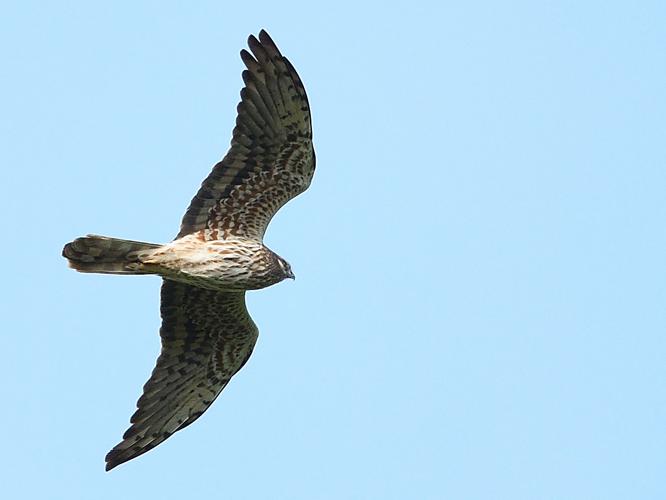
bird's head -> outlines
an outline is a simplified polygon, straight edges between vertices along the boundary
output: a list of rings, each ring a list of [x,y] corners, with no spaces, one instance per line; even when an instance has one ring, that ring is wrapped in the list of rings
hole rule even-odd
[[[290,278],[291,279],[295,279],[295,275],[294,275],[290,265],[287,261],[280,257],[276,255],[277,265],[281,272],[283,277],[282,279]]]

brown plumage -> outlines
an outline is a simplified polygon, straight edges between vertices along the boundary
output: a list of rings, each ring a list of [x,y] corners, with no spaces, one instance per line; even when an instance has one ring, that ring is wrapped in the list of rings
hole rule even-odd
[[[245,307],[245,291],[263,288],[294,276],[288,263],[263,244],[263,237],[272,216],[288,201],[308,188],[314,173],[315,161],[309,104],[303,85],[294,68],[282,55],[267,33],[262,30],[257,38],[250,36],[248,42],[251,53],[243,49],[241,57],[247,68],[242,74],[244,83],[230,149],[205,180],[187,210],[175,241],[162,245],[91,235],[69,242],[62,251],[70,266],[80,272],[116,274],[155,274],[164,278],[161,295],[161,329],[162,351],[131,419],[131,426],[106,458],[107,470],[143,454],[195,420],[203,413],[250,356],[256,341],[258,332]]]

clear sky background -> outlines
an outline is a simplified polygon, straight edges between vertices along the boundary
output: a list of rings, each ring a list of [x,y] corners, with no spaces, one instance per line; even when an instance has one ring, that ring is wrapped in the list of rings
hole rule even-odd
[[[217,2],[5,2],[0,17],[0,147],[3,275],[2,318],[0,497],[27,499],[530,499],[666,499],[666,200],[666,8],[664,2],[348,2]],[[184,210],[211,166],[227,151],[243,70],[238,53],[260,28],[266,28],[302,75],[312,106],[318,169],[311,189],[283,209],[269,228],[266,243],[291,262],[298,279],[249,295],[249,307],[261,333],[254,356],[199,422],[142,457],[105,474],[103,456],[120,439],[159,351],[158,278],[79,275],[59,256],[64,243],[87,232],[164,243],[175,236]]]

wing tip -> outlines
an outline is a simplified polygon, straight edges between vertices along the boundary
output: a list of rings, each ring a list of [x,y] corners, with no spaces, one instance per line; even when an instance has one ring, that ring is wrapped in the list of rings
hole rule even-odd
[[[279,50],[277,50],[277,47],[275,43],[271,37],[267,32],[266,30],[262,28],[259,33],[258,38],[259,36],[259,40],[263,45],[267,45],[270,46],[276,50],[279,54]]]
[[[136,458],[151,450],[166,439],[168,436],[162,439],[153,440],[146,443],[141,446],[131,445],[128,446],[128,440],[125,439],[108,452],[105,458],[106,465],[105,469],[107,472],[120,465]]]
[[[261,46],[261,43],[254,34],[250,34],[247,40],[247,44],[254,53],[254,47]]]
[[[253,34],[249,35],[248,40],[248,45],[252,53],[258,58],[266,57],[269,59],[275,59],[279,60],[283,57],[275,42],[265,29],[262,28],[259,32],[258,37]]]
[[[105,469],[107,472],[113,469],[119,465],[128,461],[137,456],[137,454],[132,452],[131,448],[124,448],[122,447],[126,442],[125,438],[124,440],[111,449],[105,456],[105,463],[106,461]]]
[[[115,448],[106,455],[105,460],[105,470],[107,473],[119,465],[127,461],[129,458],[122,459],[118,456],[119,454]]]
[[[248,67],[252,66],[256,66],[258,64],[257,62],[252,55],[247,49],[243,48],[240,52],[241,59],[246,66]]]

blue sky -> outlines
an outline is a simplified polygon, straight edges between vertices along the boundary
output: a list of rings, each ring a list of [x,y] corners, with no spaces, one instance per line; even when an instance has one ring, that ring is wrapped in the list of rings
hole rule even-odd
[[[279,499],[659,499],[665,497],[666,439],[666,280],[664,263],[666,203],[666,76],[663,2],[413,2],[397,5],[340,1],[330,5],[255,1],[248,4],[223,2],[17,2],[3,6],[0,18],[0,154],[3,221],[3,338],[0,490],[5,498],[44,499],[178,498]],[[120,439],[159,350],[158,278],[77,275],[59,255],[64,242],[91,233],[160,242],[170,241],[197,186],[227,149],[241,83],[239,49],[265,27],[302,76],[312,104],[318,170],[310,190],[284,208],[270,226],[265,243],[291,262],[298,279],[249,295],[249,308],[260,329],[259,343],[250,361],[201,420],[142,457],[105,474],[103,456]]]

